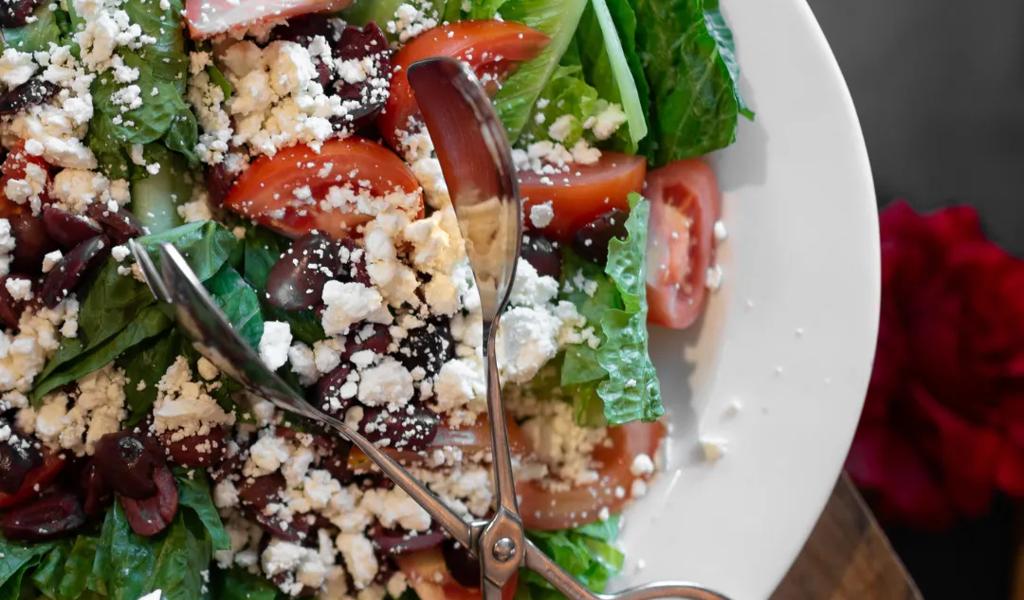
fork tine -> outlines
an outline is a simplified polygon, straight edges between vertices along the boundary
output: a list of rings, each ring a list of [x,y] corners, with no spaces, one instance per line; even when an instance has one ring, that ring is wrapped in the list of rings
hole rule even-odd
[[[171,299],[164,281],[144,247],[133,239],[128,242],[129,248],[136,262],[139,266],[146,284],[157,299],[170,304]]]

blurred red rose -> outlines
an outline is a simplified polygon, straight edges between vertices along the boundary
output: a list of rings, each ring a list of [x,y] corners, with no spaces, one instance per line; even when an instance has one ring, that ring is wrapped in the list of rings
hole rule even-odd
[[[1009,255],[985,238],[973,208],[955,206],[924,217],[916,213],[904,202],[896,202],[881,214],[882,272],[882,304],[878,345],[865,408],[845,466],[883,521],[931,530],[947,527],[961,517],[978,517],[986,512],[996,489],[1016,497],[1024,497],[1024,262]]]

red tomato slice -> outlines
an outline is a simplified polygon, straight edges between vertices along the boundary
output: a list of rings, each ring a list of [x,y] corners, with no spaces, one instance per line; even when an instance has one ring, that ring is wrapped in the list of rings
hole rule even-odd
[[[234,29],[239,30],[252,24],[271,19],[276,20],[316,12],[331,12],[341,10],[351,4],[351,0],[261,0],[257,2],[233,0],[186,0],[185,14],[191,38],[196,40],[205,38]]]
[[[629,210],[627,195],[632,192],[641,192],[646,174],[646,162],[644,158],[613,152],[604,152],[597,163],[590,165],[572,165],[571,172],[559,175],[544,175],[531,171],[523,171],[518,174],[520,194],[524,201],[527,215],[532,206],[551,201],[554,217],[550,224],[541,230],[554,239],[569,241],[578,229],[598,216],[614,209]]]
[[[693,323],[702,312],[706,293],[705,277],[713,257],[713,228],[720,215],[721,195],[714,172],[702,159],[689,159],[669,164],[649,173],[645,195],[652,201],[649,230],[647,266],[647,297],[649,305],[648,322],[675,329],[684,329]]]
[[[372,219],[372,215],[361,212],[351,203],[347,211],[340,208],[323,209],[320,202],[332,187],[348,187],[356,192],[367,192],[375,198],[397,191],[417,198],[404,208],[417,218],[423,213],[422,197],[419,184],[414,175],[399,157],[379,144],[357,137],[325,141],[319,153],[304,145],[288,147],[271,157],[263,156],[253,162],[237,180],[224,201],[225,206],[244,216],[288,236],[296,238],[316,230],[339,239],[353,236],[355,227]]]
[[[598,520],[601,509],[606,507],[612,513],[619,512],[628,501],[632,484],[636,478],[631,472],[632,462],[637,455],[646,454],[651,457],[655,455],[666,433],[666,426],[660,422],[635,422],[624,425],[608,428],[610,445],[597,447],[593,456],[605,466],[599,471],[599,481],[591,485],[574,487],[565,491],[551,491],[543,488],[539,482],[531,481],[518,483],[517,488],[520,497],[519,508],[524,525],[529,529],[542,530],[558,530],[582,525]],[[623,492],[617,494],[617,488]]]
[[[0,493],[0,509],[5,509],[22,504],[31,499],[39,497],[43,488],[56,478],[65,465],[65,460],[58,455],[48,454],[43,457],[42,464],[29,471],[26,475],[19,489],[14,494]]]
[[[481,588],[467,588],[456,581],[450,572],[439,547],[396,556],[398,567],[405,575],[409,584],[421,600],[479,600],[482,596]],[[515,596],[518,575],[515,575],[503,589],[503,600],[512,600]]]
[[[399,132],[408,128],[410,118],[416,118],[419,112],[413,92],[408,82],[406,71],[415,61],[438,56],[446,56],[464,60],[479,77],[488,76],[501,77],[516,64],[535,57],[549,41],[547,36],[522,24],[511,22],[481,20],[460,22],[436,27],[421,34],[402,47],[393,59],[394,69],[389,96],[384,109],[377,121],[380,132],[393,148],[400,149]]]
[[[0,218],[5,218],[29,210],[28,204],[21,205],[7,199],[4,194],[9,181],[25,179],[28,165],[34,164],[49,172],[50,167],[43,158],[28,154],[24,149],[24,143],[19,141],[9,152],[0,166]],[[42,195],[42,202],[47,202],[45,190]]]

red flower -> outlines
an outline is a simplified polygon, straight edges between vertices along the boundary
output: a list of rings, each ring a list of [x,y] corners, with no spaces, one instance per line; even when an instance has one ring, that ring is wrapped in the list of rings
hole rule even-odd
[[[958,518],[984,515],[996,489],[1024,498],[1024,261],[1013,258],[983,236],[975,211],[968,207],[949,208],[928,216],[917,215],[905,202],[897,202],[881,214],[882,264],[882,304],[879,337],[872,377],[863,414],[845,466],[882,520],[924,529],[936,530],[951,525]]]

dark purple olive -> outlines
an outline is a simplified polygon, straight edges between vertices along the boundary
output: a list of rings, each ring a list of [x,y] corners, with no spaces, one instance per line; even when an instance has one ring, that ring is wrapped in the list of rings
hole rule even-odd
[[[392,341],[389,328],[381,324],[368,324],[370,325],[356,327],[346,338],[342,359],[346,360],[354,353],[364,350],[370,350],[377,354],[387,354]],[[369,330],[369,335],[363,335],[364,330]]]
[[[537,271],[539,275],[552,277],[560,280],[562,263],[561,253],[559,243],[551,240],[536,232],[530,232],[525,235],[521,248],[521,256]]]
[[[17,271],[30,274],[40,274],[44,255],[58,248],[56,242],[50,238],[41,219],[24,212],[8,217],[11,226],[12,234],[16,242],[13,254],[12,267]]]
[[[109,254],[112,245],[108,237],[100,235],[90,239],[74,247],[47,275],[43,283],[40,296],[45,306],[52,308],[56,306],[74,290],[91,268],[102,262]]]
[[[0,26],[7,28],[16,28],[27,24],[28,20],[42,0],[2,0],[0,3]]]
[[[316,390],[317,405],[322,409],[339,418],[344,418],[346,411],[357,402],[354,395],[348,398],[343,398],[341,394],[342,388],[346,382],[352,370],[351,364],[343,363],[317,381]]]
[[[284,24],[274,27],[270,34],[270,41],[282,40],[294,42],[307,47],[316,36],[322,36],[330,43],[336,43],[341,33],[338,26],[340,22],[326,13],[312,13],[291,18]]]
[[[449,320],[445,317],[433,317],[421,327],[409,330],[396,355],[397,359],[409,370],[419,367],[423,368],[428,376],[434,375],[440,371],[442,365],[454,356],[454,349],[455,345],[451,335]]]
[[[360,102],[360,107],[348,114],[346,119],[335,124],[341,128],[357,130],[369,124],[381,110],[386,102],[392,70],[391,51],[383,32],[376,23],[371,22],[360,28],[353,26],[346,26],[337,43],[333,44],[334,55],[342,60],[361,59],[372,56],[376,72],[375,80],[378,85],[371,85],[370,77],[365,81],[350,83],[342,79],[336,80],[334,84],[335,93],[345,100],[354,100]]]
[[[26,307],[27,303],[25,300],[15,299],[7,288],[6,281],[14,279],[30,279],[26,277],[14,273],[4,277],[0,277],[0,323],[12,329],[18,327],[21,315]]]
[[[54,206],[48,205],[43,208],[42,221],[49,237],[66,250],[72,248],[85,241],[97,236],[102,235],[103,231],[98,225],[85,218],[70,213]]]
[[[88,216],[95,220],[114,244],[124,244],[129,240],[144,235],[143,227],[133,214],[123,209],[112,210],[107,206],[101,203],[94,203],[89,205],[87,212]]]
[[[163,531],[172,521],[177,512],[179,499],[177,487],[173,474],[166,465],[160,465],[153,470],[153,478],[157,491],[150,497],[139,500],[120,495],[118,497],[128,522],[133,531],[139,535],[148,537]]]
[[[398,450],[414,452],[418,452],[427,448],[437,435],[439,420],[437,415],[425,407],[411,404],[394,412],[378,407],[364,409],[364,415],[359,425],[359,429],[367,439],[375,443],[383,443]]]
[[[42,457],[38,450],[28,444],[12,444],[8,442],[0,443],[0,493],[13,494],[19,490],[28,472],[42,464]]]
[[[233,186],[238,174],[231,171],[222,163],[207,167],[205,174],[205,183],[208,194],[208,200],[212,207],[221,207]]]
[[[309,523],[303,518],[294,518],[290,521],[286,521],[275,515],[267,515],[264,510],[269,503],[281,501],[281,494],[285,487],[285,480],[280,473],[276,472],[271,474],[245,480],[239,485],[238,497],[240,506],[250,518],[257,522],[263,529],[272,535],[291,542],[299,542],[305,537],[309,530]]]
[[[609,242],[614,238],[624,239],[627,234],[624,224],[629,214],[619,209],[612,209],[586,224],[577,231],[572,242],[574,250],[583,257],[602,265],[607,262]]]
[[[332,477],[338,481],[343,485],[347,484],[352,478],[352,472],[349,466],[349,457],[351,453],[352,443],[339,438],[333,438],[334,442],[331,449],[326,456],[321,459],[321,466],[330,473]]]
[[[90,517],[96,517],[103,514],[112,497],[110,486],[106,483],[94,459],[90,460],[82,470],[80,477],[81,496],[83,500],[83,508],[86,515]]]
[[[309,309],[320,303],[324,285],[330,279],[336,278],[341,267],[339,256],[340,247],[334,242],[325,237],[314,234],[309,234],[293,243],[270,270],[267,281],[268,301],[275,306],[290,311]]]
[[[29,80],[12,90],[0,95],[0,115],[12,115],[28,107],[45,103],[53,97],[60,89],[59,85],[36,77]],[[9,0],[0,1],[0,7],[5,6]],[[0,15],[4,10],[0,8]]]
[[[170,460],[174,463],[188,468],[205,468],[220,463],[227,449],[224,429],[212,429],[208,435],[194,435],[176,441],[164,440]]]
[[[385,554],[392,555],[397,555],[431,549],[440,546],[446,537],[440,529],[432,528],[424,532],[412,532],[401,529],[386,529],[378,523],[371,529],[370,537],[379,550]]]
[[[94,461],[100,473],[112,488],[121,495],[136,499],[148,498],[156,493],[157,489],[154,480],[154,470],[163,464],[164,460],[161,451],[153,441],[125,432],[118,432],[103,436],[95,445]]]
[[[70,493],[57,493],[40,499],[24,506],[15,509],[0,517],[0,529],[7,538],[25,541],[38,542],[57,538],[73,532],[85,523],[85,515],[76,496]]]
[[[445,539],[441,545],[442,555],[452,577],[461,585],[468,588],[480,588],[480,562],[471,555],[466,547],[451,539]]]

